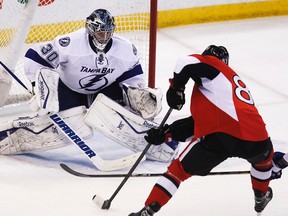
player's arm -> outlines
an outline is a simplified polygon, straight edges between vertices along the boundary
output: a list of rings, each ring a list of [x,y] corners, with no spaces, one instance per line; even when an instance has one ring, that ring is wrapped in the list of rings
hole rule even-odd
[[[192,56],[189,56],[178,59],[176,66],[174,70],[174,76],[173,80],[176,87],[181,87],[185,86],[189,79],[193,79],[193,81],[199,85],[202,85],[202,79],[205,78],[211,80],[213,80],[220,72],[215,68],[205,63],[201,62],[196,57]]]
[[[170,86],[166,94],[167,102],[170,107],[174,109],[180,110],[185,103],[185,86],[191,77],[196,84],[201,86],[203,80],[207,79],[211,80],[215,78],[220,72],[215,68],[207,64],[201,62],[196,58],[192,56],[188,56],[183,58],[178,59],[176,66],[174,70],[174,74],[173,79],[170,79]]]
[[[56,40],[52,42],[41,43],[32,47],[26,52],[25,57],[25,62],[24,67],[25,73],[31,83],[33,88],[34,96],[29,102],[29,106],[33,111],[37,111],[40,115],[45,114],[51,112],[59,112],[58,93],[58,86],[59,76],[57,72],[53,69],[58,67],[60,60],[59,53]]]
[[[124,52],[126,57],[123,61],[123,65],[125,65],[126,71],[123,72],[122,75],[117,78],[116,80],[119,84],[121,88],[123,84],[139,88],[143,88],[147,86],[147,83],[146,83],[144,74],[140,60],[137,54],[137,50],[135,46],[132,44],[127,44],[125,48],[127,49]]]
[[[148,131],[146,136],[145,137],[146,141],[150,143],[155,145],[159,145],[166,141],[170,139],[177,141],[184,142],[188,140],[194,136],[194,120],[190,115],[189,117],[181,119],[175,121],[170,125],[166,124],[163,128],[164,129],[153,128]]]
[[[46,43],[48,42],[38,44],[33,46],[34,47],[29,48],[25,54],[24,63],[24,70],[25,74],[30,81],[31,83],[35,82],[35,77],[37,72],[40,68],[44,67],[54,69],[58,67],[59,63],[59,52],[55,42],[53,42],[55,41]]]

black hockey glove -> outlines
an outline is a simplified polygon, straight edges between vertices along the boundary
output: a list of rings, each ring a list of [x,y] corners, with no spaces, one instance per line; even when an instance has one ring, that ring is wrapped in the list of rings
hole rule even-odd
[[[166,94],[166,99],[169,106],[170,107],[174,109],[181,110],[183,106],[185,103],[185,92],[184,94],[185,87],[179,87],[177,88],[173,86],[173,79],[169,79],[170,83],[170,86]]]
[[[147,131],[147,135],[144,136],[145,140],[149,143],[153,144],[154,145],[159,145],[165,142],[166,138],[166,135],[169,130],[169,125],[167,124],[165,125],[164,125],[162,129],[155,128],[151,128],[151,129]]]
[[[277,179],[281,178],[282,174],[282,169],[286,168],[288,165],[288,164],[284,159],[283,157],[285,154],[281,152],[274,152],[273,161],[273,165],[271,177],[270,179],[273,180],[273,179]]]

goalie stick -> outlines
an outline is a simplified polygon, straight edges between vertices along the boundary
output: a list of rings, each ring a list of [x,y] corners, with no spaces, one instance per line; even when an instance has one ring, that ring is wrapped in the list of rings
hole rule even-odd
[[[132,154],[123,158],[112,160],[104,160],[94,151],[90,148],[80,136],[76,134],[76,132],[72,130],[72,129],[59,115],[55,113],[56,114],[49,115],[50,118],[53,122],[64,134],[69,140],[77,146],[78,146],[81,151],[85,154],[98,169],[102,171],[110,171],[117,170],[132,166],[135,162],[141,153],[140,152]]]
[[[100,197],[101,196],[95,195],[93,196],[92,201],[99,207],[107,210],[110,208],[111,204],[111,203],[121,189],[127,181],[131,176],[133,172],[139,164],[145,155],[152,144],[150,143],[148,143],[135,163],[129,171],[125,177],[112,195],[108,200],[105,200]],[[171,113],[173,109],[171,108],[170,108],[164,117],[158,128],[161,130]]]
[[[32,93],[20,79],[7,67],[4,63],[0,61],[1,66],[16,80],[18,84],[19,84],[24,88],[32,95]]]
[[[115,177],[124,177],[127,175],[125,174],[99,174],[83,173],[75,170],[68,166],[68,165],[61,163],[60,165],[62,169],[71,174],[78,177],[98,178]],[[246,174],[250,174],[250,171],[218,171],[216,172],[211,172],[207,175],[233,175]],[[131,174],[131,177],[158,177],[164,174],[162,173],[138,173],[136,174]]]
[[[91,149],[79,135],[77,135],[73,129],[57,114],[51,114],[53,115],[49,115],[49,116],[52,121],[63,133],[72,143],[79,147],[79,148],[90,160],[96,167],[97,168],[102,171],[111,171],[121,169],[132,166],[141,154],[141,152],[135,153],[132,154],[123,158],[121,158],[113,160],[105,160],[100,157],[96,152]],[[31,94],[32,94],[21,80],[3,63],[0,60],[0,62],[3,67],[15,80],[19,84],[23,87]],[[144,161],[145,157],[143,157]]]

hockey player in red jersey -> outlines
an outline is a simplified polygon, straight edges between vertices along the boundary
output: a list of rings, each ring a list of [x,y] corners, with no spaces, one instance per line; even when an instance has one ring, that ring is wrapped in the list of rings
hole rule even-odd
[[[155,145],[162,144],[168,134],[174,139],[182,141],[190,136],[194,136],[192,140],[179,156],[169,165],[167,170],[159,179],[153,188],[145,203],[145,207],[136,213],[131,213],[129,216],[153,215],[172,198],[175,193],[182,182],[194,175],[206,176],[215,167],[230,157],[237,157],[245,159],[251,164],[251,169],[250,173],[251,177],[252,187],[255,197],[255,212],[262,212],[268,203],[272,198],[272,190],[269,186],[270,177],[272,170],[273,146],[266,130],[264,121],[258,112],[251,94],[245,83],[242,80],[228,65],[229,55],[227,49],[222,46],[210,45],[201,55],[197,54],[187,56],[178,60],[175,67],[173,79],[170,79],[170,86],[166,95],[168,105],[174,109],[180,110],[185,102],[185,86],[190,78],[195,82],[191,98],[191,117],[174,122],[171,126],[167,125],[162,129],[152,129],[148,131],[146,138],[147,141]]]

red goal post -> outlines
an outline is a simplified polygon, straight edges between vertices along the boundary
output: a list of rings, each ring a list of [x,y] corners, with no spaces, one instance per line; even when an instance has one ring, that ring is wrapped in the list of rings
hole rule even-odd
[[[21,4],[18,0],[0,0],[0,60],[10,68],[19,78],[25,84],[30,88],[30,84],[24,75],[23,61],[23,57],[26,51],[32,44],[47,41],[53,40],[56,36],[68,33],[84,27],[86,17],[98,8],[104,8],[110,11],[115,18],[116,26],[116,33],[122,35],[134,43],[137,48],[144,72],[147,78],[147,82],[150,87],[155,87],[156,40],[157,24],[157,0],[111,0],[107,1],[93,0],[70,1],[68,0],[28,0],[28,3]],[[2,105],[18,103],[29,100],[30,95],[19,84],[12,80],[11,88],[8,96],[4,104],[3,98],[0,94],[0,101],[2,100]],[[1,89],[1,76],[3,79],[3,67],[0,70],[0,91]]]

